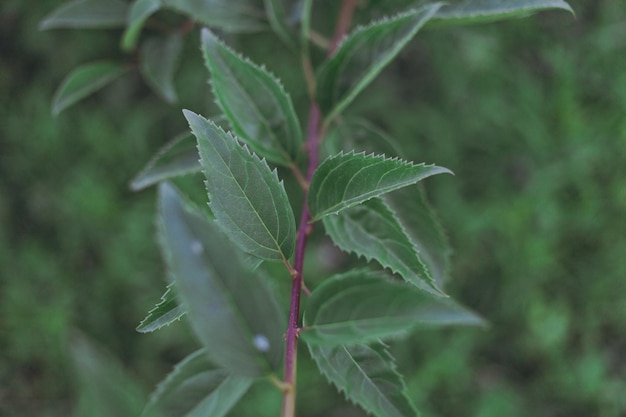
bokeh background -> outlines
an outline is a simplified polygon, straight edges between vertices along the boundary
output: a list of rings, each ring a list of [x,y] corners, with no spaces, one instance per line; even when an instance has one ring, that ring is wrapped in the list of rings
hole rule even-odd
[[[492,325],[485,330],[455,328],[422,332],[391,346],[413,398],[424,416],[525,417],[616,417],[626,415],[626,3],[613,0],[573,0],[576,18],[563,12],[549,12],[501,23],[424,31],[365,93],[351,112],[364,115],[400,141],[412,160],[431,162],[453,169],[457,176],[428,180],[428,194],[446,229],[455,252],[448,292],[487,318]],[[135,327],[165,290],[165,274],[155,237],[155,189],[132,193],[127,183],[163,143],[186,127],[179,109],[210,110],[212,100],[197,45],[197,32],[193,32],[175,82],[181,98],[177,105],[163,104],[134,73],[57,117],[51,117],[50,103],[55,89],[70,70],[81,63],[107,57],[119,57],[119,31],[39,31],[36,24],[62,0],[2,0],[0,12],[0,416],[122,416],[121,411],[138,408],[158,381],[197,346],[183,321],[151,335],[136,334]],[[299,364],[299,416],[363,416],[325,383],[304,356]],[[262,386],[251,391],[232,416],[278,416],[279,399],[275,392]],[[268,48],[264,35],[231,39],[236,47],[260,62]],[[278,58],[267,64],[290,85],[298,84],[297,65]],[[316,5],[319,22],[334,11],[331,0]]]

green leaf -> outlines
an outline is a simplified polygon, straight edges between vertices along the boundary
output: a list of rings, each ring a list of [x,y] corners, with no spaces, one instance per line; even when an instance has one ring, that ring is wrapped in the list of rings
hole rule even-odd
[[[232,241],[245,252],[262,259],[287,261],[293,253],[295,245],[295,219],[282,182],[278,178],[276,170],[271,171],[266,162],[250,152],[245,146],[241,146],[233,136],[226,133],[212,122],[185,109],[184,113],[197,140],[210,201],[210,205],[219,226]]]
[[[387,158],[382,155],[346,153],[341,153],[328,158],[318,167],[311,180],[308,196],[308,207],[315,221],[325,216],[338,213],[343,210],[362,203],[367,200],[406,186],[412,185],[425,178],[440,173],[452,173],[448,169],[432,165],[418,164],[394,158]]]
[[[79,400],[75,411],[72,415],[80,416],[103,417],[138,416],[145,403],[146,396],[142,388],[126,371],[118,360],[107,351],[79,333],[74,333],[70,341],[70,350],[68,357],[73,361],[77,382],[78,396]]]
[[[250,377],[229,376],[227,372],[218,368],[209,361],[207,350],[202,349],[193,353],[180,362],[164,381],[160,383],[147,404],[141,416],[150,417],[198,417],[202,416],[219,417],[225,416],[246,392],[249,388],[253,381]]]
[[[131,6],[127,16],[127,27],[123,35],[121,46],[124,51],[130,51],[135,48],[142,28],[145,22],[151,15],[162,7],[162,3],[161,0],[135,0]]]
[[[204,29],[202,33],[202,47],[206,65],[211,74],[211,84],[218,103],[231,125],[233,132],[256,153],[272,162],[287,166],[292,165],[298,154],[302,141],[300,125],[290,98],[278,80],[264,69],[243,58],[225,45],[211,31]]]
[[[560,0],[465,0],[445,4],[428,23],[434,25],[453,25],[473,23],[481,23],[528,15],[539,11],[551,9],[559,9],[568,11],[574,13],[567,2]]]
[[[410,186],[387,194],[382,198],[394,212],[411,240],[419,252],[420,259],[425,263],[438,288],[444,288],[444,282],[446,281],[450,264],[451,249],[449,243],[436,215],[429,205],[421,187],[417,186]]]
[[[167,286],[167,289],[161,298],[161,300],[153,309],[149,311],[148,315],[140,324],[136,329],[138,332],[145,333],[152,332],[168,325],[180,319],[185,313],[184,309],[179,305],[175,288],[173,282]]]
[[[287,16],[285,0],[264,0],[265,10],[270,24],[275,33],[290,47],[294,44],[292,35],[287,24]]]
[[[307,343],[332,345],[366,343],[385,338],[403,336],[418,327],[454,325],[480,325],[484,323],[480,317],[457,304],[449,298],[435,297],[405,282],[390,280],[380,274],[365,270],[354,270],[347,273],[329,278],[313,291],[303,318],[304,326],[300,334]]]
[[[56,92],[52,104],[52,112],[55,116],[72,105],[104,87],[120,77],[129,69],[125,66],[115,62],[94,62],[77,67],[66,77]]]
[[[387,156],[397,156],[402,153],[399,149],[397,143],[385,133],[369,122],[363,119],[353,118],[343,118],[334,123],[323,143],[330,154],[336,154],[340,152],[361,151],[368,153],[372,153],[383,154]]]
[[[443,3],[435,3],[399,15],[392,18],[372,23],[368,26],[358,28],[343,41],[335,55],[322,66],[317,78],[318,100],[328,120],[340,113],[352,102],[359,93],[373,81],[376,77],[398,54],[415,35],[419,30],[437,11]]]
[[[420,288],[436,295],[443,295],[442,290],[437,287],[428,270],[421,260],[417,249],[394,214],[381,199],[376,198],[344,211],[338,215],[327,216],[322,219],[326,231],[336,245],[341,249],[364,257],[369,261],[374,259],[383,266],[400,275],[407,281]]]
[[[59,7],[43,19],[39,25],[39,30],[44,30],[62,28],[102,28],[123,27],[126,22],[126,14],[129,6],[124,1],[116,0],[110,0],[106,1],[98,0],[78,0],[66,3]]]
[[[213,0],[209,1],[189,0],[162,0],[165,7],[173,9],[189,17],[194,20],[210,27],[218,28],[227,32],[236,33],[248,33],[261,31],[267,28],[264,18],[264,14],[262,9],[258,7],[258,2],[254,0]]]
[[[321,373],[353,402],[359,405],[366,411],[378,417],[417,417],[417,410],[407,395],[405,385],[401,375],[397,372],[394,360],[383,343],[376,343],[371,346],[363,345],[347,346],[343,345],[332,347],[308,344],[309,350]]]
[[[171,274],[175,277],[176,287],[194,332],[205,347],[213,362],[233,375],[242,376],[259,376],[278,371],[282,366],[283,335],[286,324],[284,315],[278,306],[275,296],[262,276],[253,274],[242,267],[238,260],[237,251],[205,215],[194,210],[183,201],[181,197],[169,183],[162,183],[159,188],[161,241]]]
[[[166,102],[173,103],[177,101],[177,95],[173,83],[173,78],[182,48],[183,43],[181,34],[175,33],[164,38],[152,38],[145,41],[141,48],[141,57],[140,66],[141,72],[148,83],[156,93],[157,92]]]
[[[156,155],[151,159],[137,176],[130,182],[130,188],[134,191],[140,190],[166,179],[198,172],[201,171],[197,146],[194,136],[188,131],[177,136],[160,149]]]

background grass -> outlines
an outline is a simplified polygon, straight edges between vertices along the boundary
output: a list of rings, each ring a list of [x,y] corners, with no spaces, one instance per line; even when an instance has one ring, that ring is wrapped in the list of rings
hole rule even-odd
[[[413,398],[425,416],[620,416],[626,414],[626,302],[626,8],[619,1],[572,1],[577,18],[556,11],[496,24],[423,32],[370,89],[352,112],[366,116],[400,141],[412,160],[438,163],[453,170],[457,176],[428,180],[428,193],[445,226],[455,250],[449,292],[492,322],[489,330],[451,329],[423,332],[392,346]],[[186,128],[178,107],[186,107],[210,114],[211,100],[195,39],[191,39],[177,81],[182,103],[172,107],[159,102],[134,74],[55,118],[50,117],[50,101],[55,87],[74,65],[103,57],[119,57],[116,31],[36,31],[37,22],[62,1],[39,1],[36,7],[17,0],[6,0],[0,6],[0,302],[0,416],[119,415],[119,411],[94,406],[103,384],[123,381],[141,400],[175,363],[196,347],[184,322],[147,336],[133,330],[164,291],[164,273],[154,236],[154,189],[132,194],[126,184],[164,141]],[[299,363],[299,416],[357,416],[363,413],[343,401],[304,358]],[[111,353],[104,369],[124,368],[97,378],[75,372],[73,363],[99,363],[77,347],[77,329]],[[253,389],[232,415],[275,416],[278,400],[274,391],[262,386]],[[254,59],[261,62],[267,47],[262,36],[230,40]],[[291,86],[300,81],[289,60],[276,60],[269,65]],[[315,267],[318,257],[314,252],[308,261]]]

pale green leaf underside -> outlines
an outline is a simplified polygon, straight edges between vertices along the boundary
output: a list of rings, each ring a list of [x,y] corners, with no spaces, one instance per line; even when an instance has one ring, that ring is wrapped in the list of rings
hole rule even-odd
[[[368,26],[359,28],[349,35],[342,43],[334,56],[323,65],[317,77],[318,100],[329,120],[344,110],[365,87],[369,85],[376,77],[397,55],[416,34],[419,30],[436,12],[441,7],[441,3],[435,3],[399,15],[392,18],[372,23]]]
[[[450,261],[451,249],[449,243],[436,215],[429,205],[421,188],[417,185],[405,188],[386,194],[383,198],[387,205],[392,209],[403,228],[419,252],[421,260],[427,267],[438,288],[443,289],[447,277]]]
[[[560,0],[464,0],[447,3],[439,10],[429,23],[434,25],[443,24],[455,24],[478,23],[493,21],[525,15],[543,10],[554,9],[559,9],[568,11],[573,13],[573,11],[567,2]]]
[[[77,0],[63,4],[43,19],[38,26],[40,30],[63,28],[99,28],[122,27],[126,22],[126,14],[128,9],[128,5],[125,1],[115,0],[102,1],[100,0]]]
[[[95,62],[82,65],[74,69],[64,80],[55,93],[52,105],[52,114],[57,115],[65,109],[104,87],[120,77],[129,69],[123,65],[115,62]]]
[[[341,153],[326,159],[315,172],[311,181],[308,196],[308,207],[314,220],[318,220],[325,216],[338,213],[343,210],[361,203],[370,199],[415,183],[427,177],[437,174],[452,172],[444,168],[432,165],[418,164],[394,158],[387,158],[382,155],[367,155],[363,153]]]
[[[177,136],[159,150],[157,154],[151,159],[137,176],[130,182],[130,188],[134,191],[140,190],[166,179],[198,172],[201,171],[197,146],[194,136],[190,132],[186,132]]]
[[[142,417],[224,417],[245,393],[253,382],[251,378],[245,377],[229,376],[227,372],[218,368],[210,362],[206,350],[202,349],[193,353],[177,364],[174,370],[157,386],[143,412]]]
[[[265,69],[254,64],[236,53],[222,42],[206,28],[202,33],[202,47],[206,65],[211,74],[211,83],[217,102],[229,122],[234,133],[256,153],[272,162],[286,166],[292,165],[298,154],[302,142],[300,125],[290,98],[278,80]]]
[[[210,1],[188,0],[162,0],[164,7],[170,8],[188,16],[195,21],[202,23],[210,27],[218,28],[228,32],[237,33],[244,33],[257,32],[267,28],[264,18],[263,11],[259,6],[257,2],[253,0],[214,0]]]
[[[267,260],[288,260],[293,253],[295,245],[296,225],[293,213],[282,182],[278,178],[276,170],[272,171],[264,160],[260,159],[239,143],[236,138],[225,132],[212,122],[186,109],[184,112],[190,127],[197,139],[200,152],[200,163],[206,179],[206,186],[209,193],[209,204],[221,229],[243,251],[259,258]]]
[[[194,332],[205,347],[213,362],[233,375],[244,376],[260,376],[278,372],[282,364],[283,337],[285,317],[278,306],[274,293],[270,290],[262,276],[256,276],[242,267],[238,260],[237,251],[207,217],[184,202],[173,186],[162,182],[159,188],[161,242],[171,275],[175,277],[176,287],[181,301]]]
[[[419,327],[453,325],[480,325],[484,323],[481,318],[448,298],[435,297],[405,282],[393,281],[385,277],[367,270],[355,270],[350,272],[329,278],[314,290],[307,304],[301,336],[307,343],[331,345],[367,343],[380,339],[402,336]]]
[[[282,182],[278,178],[276,170],[271,171],[265,160],[260,159],[237,141],[235,137],[226,133],[212,122],[186,109],[184,113],[197,140],[210,201],[210,205],[219,226],[232,241],[245,252],[265,260],[287,260],[292,256],[295,245],[295,219]]]
[[[384,267],[400,275],[404,279],[420,288],[436,295],[443,295],[442,290],[437,287],[424,263],[421,261],[419,252],[410,239],[395,215],[380,198],[375,198],[344,211],[338,215],[327,216],[323,218],[324,228],[335,244],[342,250],[365,257],[368,261],[374,259]]]
[[[150,310],[147,316],[136,329],[138,332],[145,333],[152,332],[170,324],[180,319],[185,313],[183,306],[179,305],[175,288],[173,283],[167,286],[166,292],[162,295],[161,300],[152,310]]]
[[[379,417],[415,417],[417,413],[416,409],[406,394],[406,388],[402,377],[397,373],[393,359],[382,343],[376,343],[371,346],[363,345],[347,346],[343,345],[332,347],[308,344],[309,350],[321,373],[353,402],[360,406],[369,413]]]
[[[164,38],[152,38],[145,41],[141,47],[141,53],[140,70],[145,79],[153,90],[169,103],[173,103],[177,101],[177,96],[173,82],[174,75],[182,48],[183,44],[182,34],[175,33]]]
[[[145,21],[154,13],[161,8],[162,4],[161,0],[135,0],[131,5],[127,17],[127,27],[122,38],[122,50],[129,51],[135,47]]]

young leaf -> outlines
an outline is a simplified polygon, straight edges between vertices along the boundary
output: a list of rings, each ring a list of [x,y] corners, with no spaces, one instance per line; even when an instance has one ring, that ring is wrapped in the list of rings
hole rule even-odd
[[[165,7],[173,9],[188,16],[195,21],[202,23],[210,27],[218,28],[228,32],[237,33],[244,33],[257,32],[266,29],[266,25],[263,19],[263,10],[260,9],[257,2],[252,0],[213,0],[209,1],[187,0],[162,0]]]
[[[300,334],[307,343],[333,345],[367,343],[382,338],[402,336],[420,326],[469,325],[480,325],[484,323],[480,317],[457,304],[449,298],[435,297],[405,282],[392,281],[381,275],[367,270],[355,270],[350,272],[329,278],[313,291],[303,318],[304,326]]]
[[[298,154],[302,139],[300,125],[290,98],[278,80],[264,69],[243,58],[225,45],[210,30],[204,29],[202,33],[202,47],[206,65],[211,74],[211,84],[218,103],[231,125],[233,132],[256,153],[274,163],[287,166],[292,165]]]
[[[194,136],[188,131],[177,136],[160,149],[156,155],[151,159],[137,176],[130,182],[130,188],[134,191],[140,190],[166,179],[189,174],[201,171],[197,146]]]
[[[338,215],[327,216],[322,219],[326,231],[333,241],[340,249],[365,257],[368,261],[374,259],[383,266],[400,275],[407,281],[422,289],[439,296],[443,295],[442,291],[437,287],[428,270],[422,262],[417,249],[411,241],[395,215],[380,198],[376,198],[344,211]]]
[[[179,305],[175,288],[173,282],[167,286],[167,289],[161,298],[161,300],[153,309],[149,311],[148,315],[140,324],[136,329],[138,332],[145,333],[152,332],[168,325],[180,319],[185,313],[184,309]]]
[[[135,47],[142,28],[145,22],[151,15],[162,7],[162,3],[161,0],[135,0],[130,7],[127,17],[127,27],[123,35],[121,46],[124,51],[130,51]]]
[[[421,259],[427,267],[438,288],[443,288],[448,272],[450,261],[451,249],[442,227],[426,199],[422,189],[418,186],[411,186],[386,194],[383,198],[387,205],[392,209],[399,220],[408,236],[419,252]]]
[[[163,182],[159,188],[161,241],[171,274],[175,277],[176,286],[182,303],[195,333],[216,365],[237,376],[259,376],[278,371],[282,364],[283,334],[286,324],[275,297],[262,276],[254,276],[239,264],[236,250],[204,214],[199,213],[186,204],[172,186]]]
[[[346,153],[342,153],[329,157],[318,167],[311,180],[308,196],[308,207],[315,221],[325,216],[338,213],[343,210],[361,203],[370,199],[415,183],[429,176],[442,173],[452,173],[448,169],[432,165],[418,164],[394,158],[386,158],[382,155]]]
[[[505,1],[499,0],[464,0],[444,5],[431,20],[428,24],[437,25],[450,25],[474,23],[481,23],[522,16],[543,10],[552,9],[559,9],[568,11],[574,13],[568,3],[562,0],[509,0]]]
[[[360,406],[366,411],[378,417],[417,417],[417,411],[406,393],[406,387],[401,376],[396,370],[394,360],[388,351],[385,345],[379,342],[371,346],[363,345],[348,346],[342,345],[332,347],[308,344],[311,355],[323,375],[352,401]]]
[[[365,87],[369,85],[376,77],[398,54],[420,29],[437,11],[443,3],[435,3],[399,15],[393,18],[372,23],[368,26],[359,28],[351,34],[343,41],[335,55],[322,66],[317,78],[318,100],[328,120],[332,118],[343,111]]]
[[[202,349],[188,356],[176,366],[173,372],[168,375],[166,379],[158,385],[144,411],[141,417],[187,417],[202,416],[221,417],[226,415],[229,411],[245,393],[253,382],[252,378],[237,376],[229,376],[227,372],[218,368],[209,361],[207,351]]]
[[[166,102],[173,103],[177,101],[177,95],[173,83],[173,78],[176,68],[182,47],[182,35],[178,33],[174,33],[164,38],[151,38],[144,42],[141,49],[141,63],[140,68],[144,77],[153,90],[159,94]]]
[[[287,261],[293,253],[295,245],[295,219],[282,182],[278,178],[276,170],[271,171],[265,160],[260,159],[238,143],[235,137],[226,133],[213,123],[186,109],[184,113],[194,134],[198,141],[202,168],[206,178],[206,184],[210,200],[210,205],[219,226],[232,241],[245,252],[262,259]]]
[[[57,90],[54,97],[52,107],[52,114],[57,115],[62,111],[84,98],[104,87],[123,75],[129,68],[119,63],[111,62],[94,62],[75,68],[64,80],[61,85]]]
[[[125,25],[128,6],[126,2],[118,0],[110,0],[106,1],[96,0],[76,0],[64,4],[44,18],[39,25],[39,30],[44,30],[62,28],[102,28],[121,27]]]

